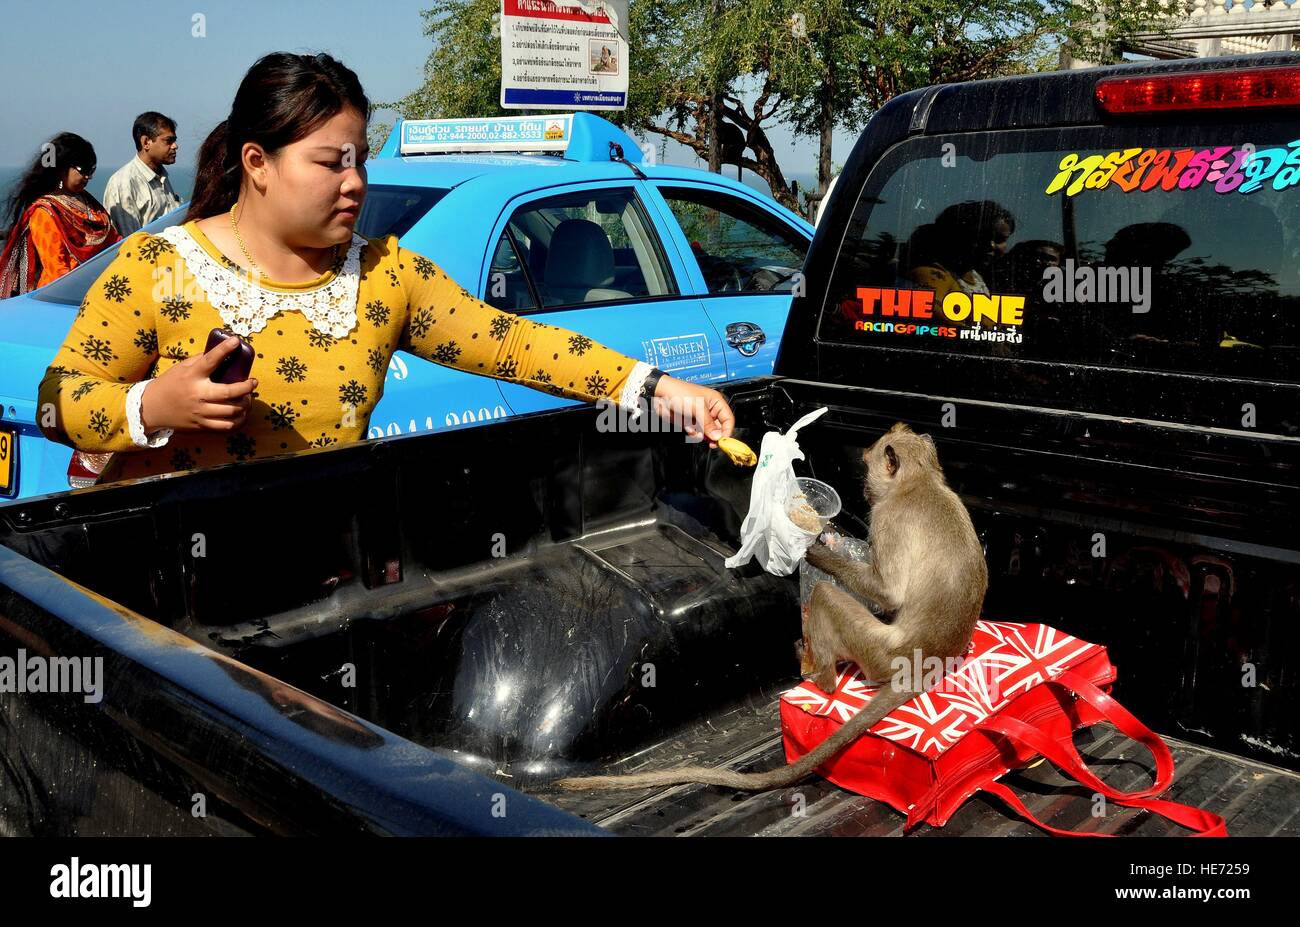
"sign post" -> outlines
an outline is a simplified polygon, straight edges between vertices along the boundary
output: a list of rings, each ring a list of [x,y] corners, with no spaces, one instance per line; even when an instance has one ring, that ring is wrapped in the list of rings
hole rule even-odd
[[[628,87],[628,0],[502,0],[501,31],[502,65],[501,106],[507,109],[626,110]]]

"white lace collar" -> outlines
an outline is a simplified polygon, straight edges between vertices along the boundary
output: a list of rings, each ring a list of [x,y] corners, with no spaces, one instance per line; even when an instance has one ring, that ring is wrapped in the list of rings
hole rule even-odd
[[[281,311],[299,310],[318,331],[336,338],[344,337],[356,326],[361,250],[367,243],[366,239],[354,233],[341,270],[329,283],[308,291],[283,292],[266,289],[256,284],[242,271],[231,269],[213,258],[183,225],[163,229],[158,235],[174,245],[189,271],[206,293],[209,302],[231,330],[240,335],[252,335],[264,329],[269,321]]]

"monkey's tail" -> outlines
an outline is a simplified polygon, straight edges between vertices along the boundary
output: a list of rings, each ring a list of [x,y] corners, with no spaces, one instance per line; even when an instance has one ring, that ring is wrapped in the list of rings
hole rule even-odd
[[[890,688],[881,691],[866,707],[813,750],[792,764],[762,773],[737,773],[729,770],[692,766],[624,776],[599,776],[560,779],[553,784],[566,790],[609,790],[646,788],[693,782],[745,790],[764,790],[788,786],[800,781],[824,763],[832,759],[890,712],[914,698],[918,692]]]

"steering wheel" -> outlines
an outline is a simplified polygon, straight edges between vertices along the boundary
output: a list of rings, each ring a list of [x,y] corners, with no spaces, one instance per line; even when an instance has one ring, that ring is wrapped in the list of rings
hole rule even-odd
[[[732,262],[696,251],[695,256],[707,281],[716,282],[718,293],[743,292],[746,281],[738,266]]]
[[[725,282],[720,289],[721,292],[743,292],[745,287],[746,280],[742,275],[738,266],[727,261],[726,271],[730,276],[730,281]]]

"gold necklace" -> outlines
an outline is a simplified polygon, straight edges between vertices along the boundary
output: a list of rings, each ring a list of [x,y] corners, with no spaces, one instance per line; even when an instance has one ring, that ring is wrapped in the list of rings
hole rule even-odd
[[[236,210],[238,206],[238,202],[232,205],[230,215],[232,230],[244,256],[258,276],[264,276],[259,266],[252,257],[238,229],[236,218]]]
[[[236,218],[236,213],[238,201],[232,207],[229,214],[234,235],[246,260],[251,266],[258,276],[266,276],[252,257],[238,229]],[[332,247],[331,266],[336,262],[338,257],[339,244]]]

